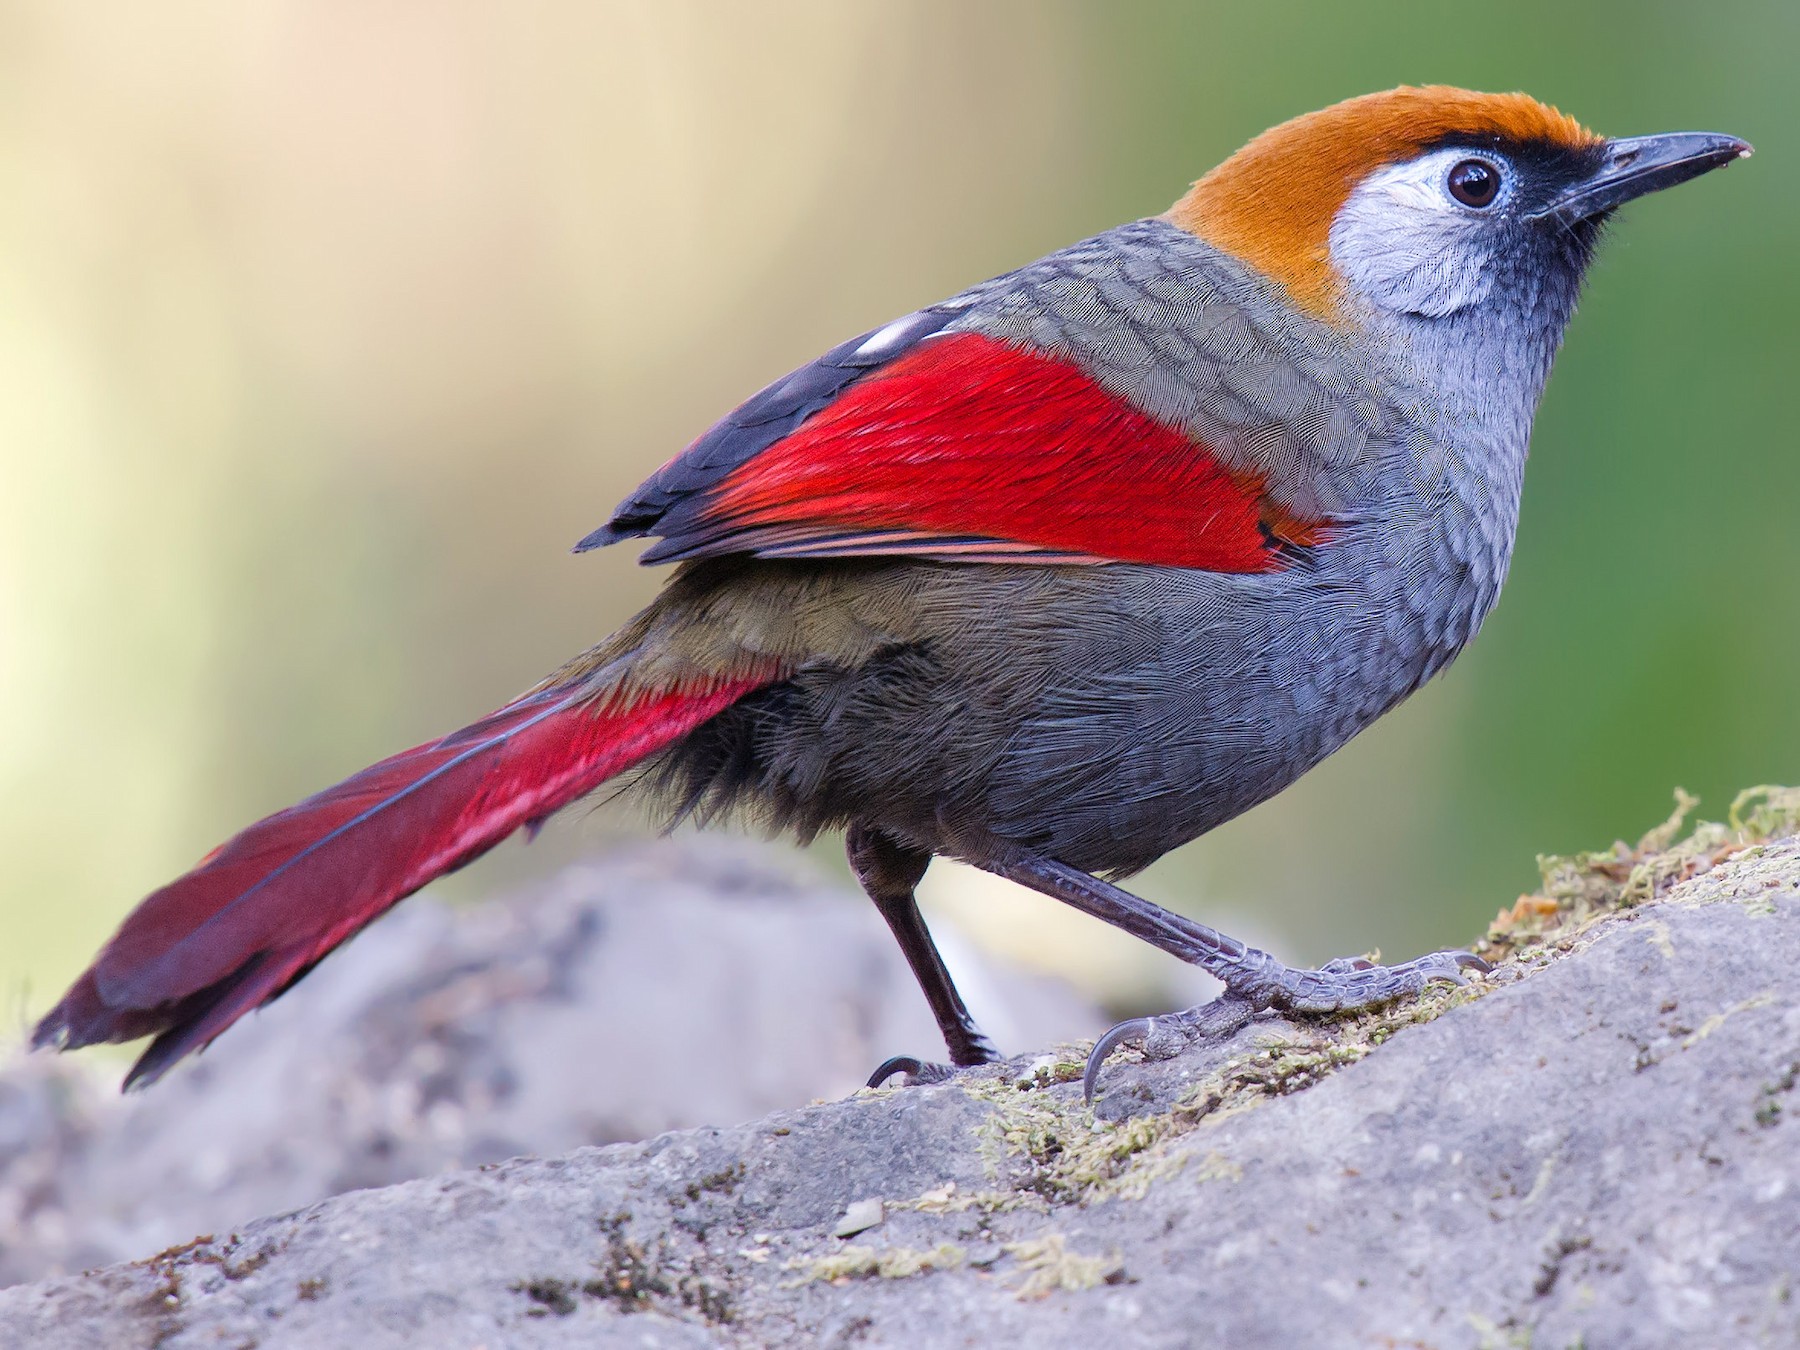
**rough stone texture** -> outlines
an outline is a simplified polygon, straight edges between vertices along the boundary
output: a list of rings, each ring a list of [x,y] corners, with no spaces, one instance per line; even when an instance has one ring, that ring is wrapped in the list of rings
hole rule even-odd
[[[1550,862],[1545,896],[1524,900],[1490,933],[1489,952],[1507,959],[1488,982],[1383,1013],[1318,1025],[1259,1019],[1232,1039],[1158,1064],[1113,1064],[1097,1112],[1081,1106],[1074,1059],[1022,1060],[942,1086],[860,1094],[729,1129],[694,1130],[347,1195],[138,1263],[0,1292],[0,1344],[42,1346],[1064,1345],[1698,1347],[1796,1344],[1800,1325],[1790,1283],[1800,1256],[1800,998],[1800,841],[1745,844],[1755,831],[1708,826],[1672,848],[1673,827],[1629,851]],[[846,1240],[830,1236],[850,1204],[882,1198],[884,1221]]]
[[[798,877],[792,851],[711,838],[636,850],[565,872],[538,892],[462,909],[416,899],[377,924],[284,997],[147,1093],[118,1097],[123,1065],[90,1056],[22,1058],[0,1075],[0,1286],[121,1260],[341,1193],[537,1153],[646,1137],[676,1127],[741,1121],[818,1097],[846,1095],[892,1052],[935,1050],[941,1039],[889,932],[865,898]],[[997,969],[939,933],[974,1006],[1004,1045],[1096,1034],[1103,1019],[1059,983]]]

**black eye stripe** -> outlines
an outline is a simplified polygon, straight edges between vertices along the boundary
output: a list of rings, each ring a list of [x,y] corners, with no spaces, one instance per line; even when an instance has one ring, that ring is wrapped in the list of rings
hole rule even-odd
[[[1501,182],[1501,172],[1497,166],[1486,160],[1471,158],[1459,161],[1450,170],[1446,180],[1447,189],[1455,200],[1472,208],[1483,208],[1491,204],[1497,196]]]

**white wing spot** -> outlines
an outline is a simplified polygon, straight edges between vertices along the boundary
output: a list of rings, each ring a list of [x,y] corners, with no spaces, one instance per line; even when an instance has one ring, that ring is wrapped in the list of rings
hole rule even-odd
[[[855,357],[877,356],[901,344],[918,322],[919,316],[915,314],[894,321],[878,330],[856,350]]]

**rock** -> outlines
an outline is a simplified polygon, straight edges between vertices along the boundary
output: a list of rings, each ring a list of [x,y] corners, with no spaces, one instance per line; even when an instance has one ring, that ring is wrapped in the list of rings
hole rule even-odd
[[[147,1093],[117,1096],[123,1065],[89,1057],[27,1057],[0,1076],[0,1286],[121,1260],[337,1194],[536,1153],[646,1137],[672,1128],[743,1120],[818,1097],[843,1097],[892,1052],[932,1052],[942,1041],[886,926],[862,897],[797,878],[792,852],[713,837],[636,850],[566,872],[541,889],[500,903],[454,908],[420,897],[384,918],[279,1000]],[[1059,983],[996,968],[942,930],[938,935],[977,1013],[1004,1045],[1095,1034],[1102,1017]]]
[[[1759,830],[1704,826],[1680,845],[1654,834],[1643,849],[1550,862],[1546,892],[1507,911],[1486,946],[1502,963],[1487,981],[1372,1014],[1320,1024],[1262,1017],[1229,1039],[1160,1063],[1112,1064],[1097,1111],[1081,1104],[1078,1053],[1037,1066],[1030,1056],[941,1085],[868,1092],[739,1125],[513,1161],[343,1196],[133,1263],[0,1292],[0,1345],[129,1347],[954,1345],[1129,1346],[1746,1346],[1800,1341],[1791,1274],[1800,1263],[1800,998],[1800,840],[1749,843]],[[850,1205],[881,1198],[886,1220],[849,1241],[833,1235]]]

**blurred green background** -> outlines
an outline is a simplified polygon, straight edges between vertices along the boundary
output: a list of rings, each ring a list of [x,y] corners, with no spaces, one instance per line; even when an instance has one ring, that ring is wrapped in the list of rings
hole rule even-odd
[[[573,559],[565,551],[643,476],[747,393],[844,337],[1118,221],[1160,211],[1196,176],[1264,126],[1339,98],[1408,81],[1528,90],[1607,132],[1722,129],[1755,141],[1759,159],[1628,210],[1605,251],[1539,417],[1513,579],[1483,638],[1453,671],[1282,798],[1159,864],[1143,892],[1246,930],[1294,959],[1465,942],[1535,878],[1533,855],[1632,837],[1663,816],[1678,782],[1719,812],[1739,785],[1800,778],[1800,466],[1792,431],[1800,178],[1791,169],[1800,6],[1518,1],[1504,15],[1474,6],[1183,3],[687,4],[165,0],[157,6],[0,2],[0,980],[11,1027],[45,1006],[135,900],[252,818],[496,705],[625,617],[658,583],[625,549]],[[993,942],[1080,974],[1120,1004],[1155,999],[1163,966],[1050,905],[947,874],[931,894]],[[509,846],[445,888],[473,896],[645,825],[611,809],[563,820],[533,849]]]

